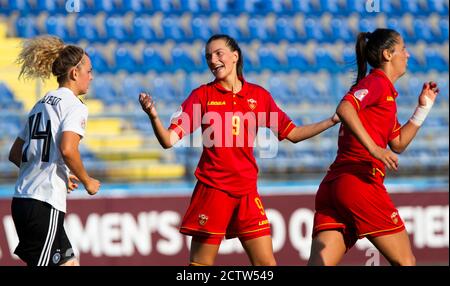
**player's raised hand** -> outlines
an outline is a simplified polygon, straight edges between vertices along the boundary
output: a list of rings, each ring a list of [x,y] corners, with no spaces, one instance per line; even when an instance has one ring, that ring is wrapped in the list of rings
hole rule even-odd
[[[439,92],[439,88],[438,88],[436,83],[432,81],[423,84],[423,87],[420,95],[419,96],[419,105],[422,106],[426,107],[431,104],[433,104]]]
[[[147,93],[140,93],[139,96],[139,101],[143,110],[151,117],[154,118],[157,116],[157,112],[155,107],[155,103],[151,96]]]

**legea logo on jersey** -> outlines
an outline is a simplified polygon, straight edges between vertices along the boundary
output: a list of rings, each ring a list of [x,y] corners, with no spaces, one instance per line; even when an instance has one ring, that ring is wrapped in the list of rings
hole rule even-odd
[[[354,92],[354,96],[360,101],[364,100],[362,99],[370,92],[366,89],[361,89],[359,90],[358,90]]]

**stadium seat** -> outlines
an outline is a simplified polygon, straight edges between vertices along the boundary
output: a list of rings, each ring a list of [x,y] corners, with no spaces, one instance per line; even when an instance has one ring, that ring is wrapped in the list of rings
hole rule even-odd
[[[270,70],[274,72],[279,70],[280,68],[280,62],[273,51],[270,49],[266,47],[262,46],[257,50],[259,61],[259,69],[263,70],[266,69]]]
[[[238,26],[235,18],[229,17],[221,17],[219,21],[219,33],[228,35],[235,39],[238,43],[241,39],[242,34]]]
[[[108,106],[113,104],[116,103],[116,92],[114,88],[113,82],[109,79],[105,77],[101,76],[97,76],[93,82],[92,80],[91,89],[93,94],[95,98],[102,100],[103,103]]]
[[[121,96],[127,98],[129,102],[134,102],[136,105],[138,102],[137,100],[139,93],[147,91],[146,90],[144,86],[143,86],[138,78],[131,76],[133,75],[130,75],[126,76],[122,83],[121,88]]]
[[[426,48],[424,52],[425,60],[425,66],[430,70],[435,70],[439,72],[443,72],[447,71],[448,73],[448,62],[446,62],[443,56],[439,52],[439,51],[433,48]]]
[[[339,18],[333,18],[331,21],[331,40],[333,41],[337,41],[341,40],[345,42],[353,42],[355,39],[349,27],[348,26],[347,21]]]
[[[283,104],[288,104],[293,102],[293,99],[290,92],[288,85],[284,82],[283,78],[285,78],[282,76],[275,75],[271,77],[270,77],[268,81],[268,90],[272,95],[277,103],[278,102],[279,102]]]
[[[430,26],[428,21],[425,20],[420,18],[415,18],[413,21],[413,25],[414,37],[415,41],[419,41],[419,40],[427,42],[434,42],[436,38],[433,34]]]
[[[92,17],[81,16],[76,19],[75,23],[76,29],[75,28],[76,34],[76,38],[79,40],[86,40],[90,42],[97,42],[99,39],[98,31],[95,25],[94,20]]]
[[[171,62],[170,68],[172,71],[181,70],[188,72],[192,71],[196,69],[196,65],[194,61],[190,56],[189,53],[182,48],[178,47],[174,47],[171,52],[172,60],[172,64]]]
[[[377,26],[374,19],[372,18],[362,18],[359,22],[359,31],[357,32],[373,32],[377,27]]]
[[[156,40],[156,36],[154,31],[151,25],[149,18],[139,17],[135,17],[133,20],[132,28],[132,32],[134,41],[138,41],[142,40],[146,42],[151,42]]]
[[[165,38],[169,38],[175,41],[181,41],[185,40],[185,36],[183,31],[179,22],[179,19],[174,17],[167,17],[162,20],[162,25],[164,36]]]
[[[152,2],[152,10],[156,12],[171,13],[172,13],[176,12],[173,6],[172,1],[173,0],[151,0]]]
[[[330,52],[328,50],[318,47],[315,51],[315,70],[319,71],[320,70],[325,70],[331,72],[337,72],[339,69],[338,64],[334,59]]]
[[[107,17],[105,20],[105,25],[106,37],[109,39],[114,39],[120,42],[124,42],[130,39],[130,38],[126,30],[122,17],[113,16],[111,17]]]
[[[131,11],[138,15],[144,12],[144,1],[146,0],[121,0],[121,2],[120,9],[115,9],[121,11],[121,13],[126,13]]]
[[[448,42],[449,38],[449,21],[450,20],[442,18],[444,19],[440,19],[438,24],[439,28],[438,37],[438,41],[441,42],[439,43]]]
[[[427,1],[428,5],[428,12],[431,13],[435,12],[438,13],[443,16],[448,16],[449,9],[448,8],[448,0],[429,0]]]
[[[216,12],[226,14],[226,13],[230,13],[232,12],[232,8],[229,0],[209,0],[208,3],[209,8],[210,12]]]
[[[115,2],[114,0],[96,0],[91,2],[93,2],[93,12],[97,14],[98,13],[103,12],[109,15],[113,14],[119,11],[116,11]]]
[[[292,0],[292,9],[294,13],[302,13],[306,15],[311,15],[314,11],[313,6],[312,8],[311,0]]]
[[[253,17],[248,20],[249,36],[250,39],[257,39],[261,41],[265,42],[271,39],[271,37],[267,28],[264,18],[260,17]]]
[[[356,67],[357,62],[356,61],[356,56],[354,48],[351,48],[348,46],[343,49],[342,58],[342,63],[341,68],[345,71],[350,71],[355,69]]]
[[[191,13],[198,13],[202,12],[203,9],[201,0],[180,0],[180,5],[181,11],[188,11]]]
[[[343,10],[341,6],[340,8],[340,0],[320,0],[320,7],[322,11],[334,14],[338,14]]]
[[[149,46],[148,46],[143,49],[142,56],[142,72],[145,73],[150,70],[154,70],[158,72],[162,72],[166,69],[166,65],[164,60],[160,53],[156,50],[153,48]]]
[[[62,17],[54,16],[50,16],[45,20],[46,30],[47,34],[54,35],[64,40],[65,41],[69,41],[70,37],[70,36],[65,24],[65,19]]]
[[[207,41],[212,34],[212,31],[210,26],[208,22],[208,18],[204,17],[193,17],[191,23],[191,25],[192,35],[194,39],[200,39],[204,41]]]
[[[99,73],[104,73],[109,71],[109,67],[107,62],[105,58],[101,52],[94,47],[90,46],[89,46],[85,49],[91,60],[93,70]]]
[[[134,72],[138,69],[137,68],[136,62],[131,52],[128,48],[122,46],[117,48],[114,54],[115,60],[115,66],[114,70],[116,71],[120,71],[122,70],[126,71],[130,73]]]
[[[34,18],[32,17],[19,17],[16,22],[16,28],[17,34],[19,37],[26,38],[31,38],[36,36],[40,33],[36,27],[36,22]]]
[[[287,63],[289,71],[290,70],[296,70],[305,71],[309,69],[310,65],[305,55],[300,51],[296,48],[292,47],[288,47],[286,53]]]
[[[280,17],[276,19],[275,24],[275,38],[277,41],[286,40],[290,42],[295,42],[297,39],[297,33],[294,26],[292,19],[293,18],[285,17]]]
[[[311,18],[307,18],[304,23],[305,29],[306,39],[310,39],[309,40],[313,39],[319,42],[323,42],[325,39],[324,31],[323,31],[319,20]]]

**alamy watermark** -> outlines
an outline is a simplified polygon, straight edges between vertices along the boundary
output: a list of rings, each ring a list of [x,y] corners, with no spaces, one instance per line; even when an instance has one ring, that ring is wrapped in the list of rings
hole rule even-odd
[[[365,257],[369,257],[365,264],[365,266],[380,266],[380,252],[375,248],[368,248],[365,253]]]
[[[213,111],[202,113],[200,104],[193,104],[192,111],[186,112],[179,110],[171,116],[171,124],[176,126],[175,130],[183,135],[183,140],[173,146],[177,148],[184,147],[202,147],[210,148],[233,147],[250,148],[257,147],[259,150],[259,158],[273,158],[277,155],[279,142],[274,133],[284,133],[279,128],[279,114],[276,112],[265,113],[267,112],[224,112],[223,114]],[[193,131],[202,126],[201,141],[197,140],[191,136],[184,136],[193,132]],[[259,130],[261,127],[270,128],[273,132],[266,132]]]
[[[68,13],[79,13],[80,11],[80,0],[66,0],[66,3],[65,8]]]
[[[366,0],[365,7],[367,12],[370,13],[375,13],[380,12],[380,0]]]

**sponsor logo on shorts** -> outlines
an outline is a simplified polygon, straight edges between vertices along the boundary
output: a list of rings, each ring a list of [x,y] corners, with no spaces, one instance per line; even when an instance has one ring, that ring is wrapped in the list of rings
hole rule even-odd
[[[258,225],[261,226],[269,224],[269,221],[268,220],[262,220],[264,221],[260,221],[259,220]]]
[[[202,226],[204,226],[206,223],[208,219],[208,218],[209,217],[204,214],[200,214],[198,219],[198,223]]]
[[[398,214],[397,212],[393,212],[391,215],[391,218],[395,225],[396,224],[398,223]]]

